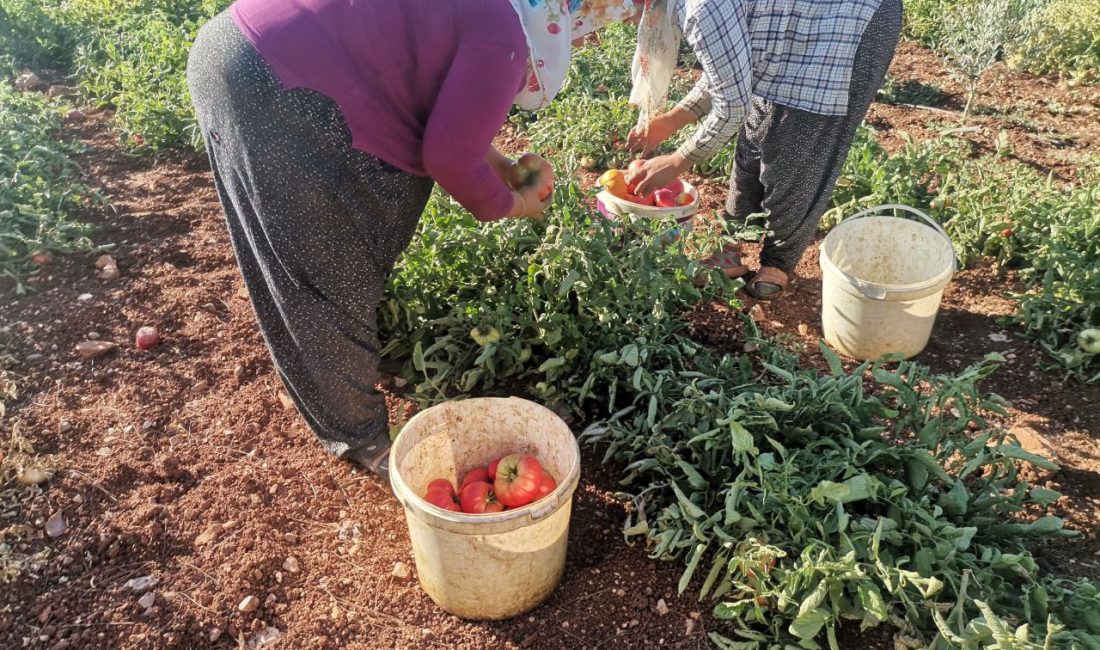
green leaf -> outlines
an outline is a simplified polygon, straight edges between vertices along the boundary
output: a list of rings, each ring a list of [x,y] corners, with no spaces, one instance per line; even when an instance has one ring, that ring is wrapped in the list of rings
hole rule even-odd
[[[830,612],[826,609],[822,608],[816,608],[804,613],[800,613],[790,624],[788,630],[791,634],[800,639],[809,640],[816,638],[825,624],[830,620],[831,616]]]
[[[867,581],[862,581],[858,583],[857,590],[861,604],[866,613],[870,614],[874,619],[880,622],[886,621],[888,616],[888,610],[883,598],[880,590],[873,582]]]
[[[756,454],[758,451],[754,444],[754,439],[751,433],[742,425],[738,422],[732,420],[729,424],[731,435],[731,443],[734,451],[740,453],[749,453]]]
[[[1043,457],[1028,451],[1017,445],[1011,444],[1001,444],[994,448],[994,451],[1015,459],[1027,462],[1039,468],[1051,471],[1056,471],[1060,470],[1060,466]]]
[[[947,492],[940,496],[939,503],[946,513],[955,516],[961,516],[966,514],[969,495],[961,480],[956,480],[952,488]]]
[[[691,580],[696,570],[701,558],[707,547],[707,544],[698,544],[694,549],[687,566],[678,583],[678,593],[681,594],[685,591]]]
[[[558,289],[558,296],[562,297],[569,293],[570,290],[580,277],[580,273],[575,269],[570,269],[565,278]]]
[[[706,514],[700,507],[696,505],[687,498],[678,486],[675,481],[670,481],[669,484],[674,492],[677,499],[681,506],[692,519],[700,519],[705,518]]]
[[[1035,487],[1030,490],[1029,496],[1032,501],[1043,507],[1047,507],[1062,497],[1061,493],[1050,489],[1039,487]]]

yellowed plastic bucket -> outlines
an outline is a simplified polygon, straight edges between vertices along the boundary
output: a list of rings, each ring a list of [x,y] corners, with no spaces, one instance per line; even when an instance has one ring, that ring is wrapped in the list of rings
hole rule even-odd
[[[928,343],[944,290],[956,270],[956,259],[951,241],[941,226],[921,211],[908,206],[890,204],[869,208],[843,221],[827,234],[821,246],[820,263],[823,273],[822,322],[825,340],[839,352],[859,360],[875,360],[890,353],[909,358],[921,352]],[[924,223],[897,216],[882,216],[886,211],[902,211],[919,217]]]
[[[395,440],[390,453],[390,478],[393,491],[404,507],[419,581],[426,593],[443,609],[465,619],[496,620],[517,616],[537,606],[551,594],[559,582],[564,569],[572,498],[580,476],[580,453],[575,436],[562,419],[543,406],[517,398],[478,398],[444,403],[414,415]],[[455,481],[467,472],[509,452],[534,455],[559,484],[554,493],[526,507],[490,514],[474,515],[445,511],[420,499],[429,481],[440,477]]]

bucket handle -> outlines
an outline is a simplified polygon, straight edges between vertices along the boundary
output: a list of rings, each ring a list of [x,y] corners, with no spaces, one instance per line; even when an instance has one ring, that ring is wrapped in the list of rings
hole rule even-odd
[[[843,218],[842,222],[879,214],[883,212],[900,210],[911,214],[921,219],[950,242],[950,238],[941,224],[919,209],[901,204],[882,204],[864,209],[848,217]],[[858,290],[864,296],[872,300],[881,301],[886,299],[889,291],[883,288],[871,285],[857,278],[844,274],[849,283]],[[956,272],[958,268],[958,257],[952,253],[952,273]]]

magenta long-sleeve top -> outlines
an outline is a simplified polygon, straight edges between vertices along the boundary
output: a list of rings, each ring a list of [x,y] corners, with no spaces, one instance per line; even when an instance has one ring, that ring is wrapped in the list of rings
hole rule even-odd
[[[287,88],[303,87],[322,93],[337,103],[351,131],[353,146],[411,174],[430,176],[479,220],[494,220],[505,216],[512,206],[512,192],[484,162],[494,136],[498,133],[524,80],[528,48],[518,17],[507,0],[239,0],[230,9],[235,22]]]

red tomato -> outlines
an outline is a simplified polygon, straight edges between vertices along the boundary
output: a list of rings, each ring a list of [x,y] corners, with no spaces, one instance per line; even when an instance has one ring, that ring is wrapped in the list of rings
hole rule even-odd
[[[442,490],[448,493],[452,498],[456,496],[456,492],[451,482],[446,479],[439,478],[434,480],[429,483],[426,489],[426,493],[435,490]]]
[[[670,190],[673,194],[678,195],[684,192],[684,185],[682,180],[676,179],[671,183],[663,188],[662,189]]]
[[[544,472],[535,499],[536,501],[543,498],[553,492],[557,486],[555,479],[548,473]]]
[[[533,501],[542,478],[542,469],[537,459],[528,455],[513,454],[502,458],[499,463],[494,481],[494,490],[497,498],[504,506],[512,508],[526,505]]]
[[[656,206],[660,207],[669,208],[678,207],[677,198],[677,194],[668,188],[664,188],[654,193],[655,202]]]
[[[146,326],[138,329],[135,338],[135,343],[138,348],[142,350],[147,350],[152,348],[159,344],[159,334],[157,328]]]
[[[442,509],[455,512],[459,511],[459,506],[453,495],[453,491],[449,492],[443,488],[430,490],[424,495],[424,500],[433,505]]]
[[[497,468],[501,458],[498,457],[490,462],[487,469],[490,481],[495,481]]]
[[[504,507],[495,497],[490,484],[483,481],[479,481],[468,484],[461,490],[460,503],[462,512],[470,514],[479,514],[503,511]]]
[[[460,486],[460,491],[469,484],[475,482],[490,482],[488,471],[484,468],[477,468],[470,471],[462,480]]]

